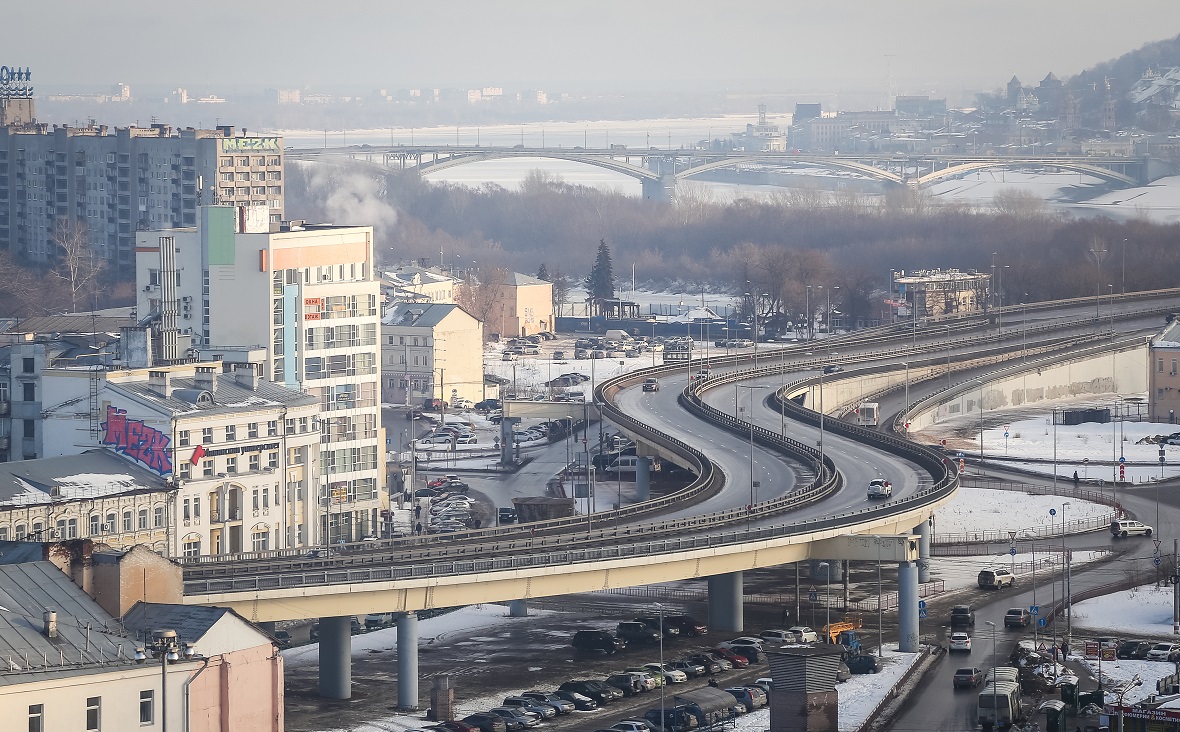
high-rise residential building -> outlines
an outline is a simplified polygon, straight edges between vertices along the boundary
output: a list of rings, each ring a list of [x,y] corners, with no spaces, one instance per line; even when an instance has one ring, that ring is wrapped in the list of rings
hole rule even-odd
[[[380,291],[374,268],[373,228],[364,226],[307,225],[302,222],[269,223],[266,208],[200,207],[195,227],[137,233],[136,242],[137,311],[142,319],[155,321],[154,332],[145,332],[146,341],[124,344],[128,351],[143,354],[148,361],[174,362],[188,358],[262,364],[261,377],[303,391],[318,400],[320,419],[320,499],[323,536],[356,540],[380,532],[380,511],[388,507],[384,476],[383,436],[380,426]]]
[[[134,264],[135,233],[142,230],[195,226],[197,207],[211,204],[266,206],[271,221],[278,223],[283,217],[282,138],[235,135],[234,128],[225,125],[214,130],[175,129],[159,124],[110,130],[105,126],[73,127],[26,123],[0,125],[0,247],[31,263],[53,263],[60,253],[54,234],[67,223],[86,234],[85,240],[113,266],[129,268]]]

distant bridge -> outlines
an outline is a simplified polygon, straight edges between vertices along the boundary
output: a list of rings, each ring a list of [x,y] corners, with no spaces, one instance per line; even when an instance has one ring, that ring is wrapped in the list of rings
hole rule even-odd
[[[760,152],[710,151],[689,149],[580,148],[452,146],[360,146],[287,150],[288,159],[315,161],[353,160],[387,169],[415,170],[424,174],[464,165],[498,159],[539,158],[570,161],[595,166],[641,180],[644,199],[672,200],[677,182],[712,170],[749,165],[783,166],[848,171],[864,179],[917,188],[984,169],[1045,168],[1091,175],[1120,187],[1134,187],[1176,172],[1170,164],[1145,157],[950,155],[884,154],[800,154],[785,152]]]

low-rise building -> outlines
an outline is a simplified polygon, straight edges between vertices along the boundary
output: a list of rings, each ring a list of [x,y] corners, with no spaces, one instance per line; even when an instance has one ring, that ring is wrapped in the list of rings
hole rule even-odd
[[[389,310],[382,322],[382,401],[387,404],[418,404],[429,398],[445,399],[449,404],[460,398],[476,402],[484,399],[483,342],[483,324],[459,306],[452,304],[404,304]]]
[[[1149,366],[1148,383],[1149,417],[1151,421],[1175,423],[1180,409],[1180,332],[1180,320],[1173,320],[1157,335],[1151,338],[1149,348]]]
[[[987,298],[990,293],[991,275],[973,271],[963,272],[956,269],[902,271],[892,273],[890,305],[896,318],[925,317],[977,312],[985,308]]]
[[[412,266],[400,266],[394,270],[382,272],[380,289],[388,302],[445,303],[455,303],[455,290],[458,280],[445,272],[428,268]]]
[[[552,283],[516,272],[512,272],[507,275],[505,283],[494,286],[485,326],[488,331],[506,337],[533,335],[539,332],[556,330],[553,304]]]

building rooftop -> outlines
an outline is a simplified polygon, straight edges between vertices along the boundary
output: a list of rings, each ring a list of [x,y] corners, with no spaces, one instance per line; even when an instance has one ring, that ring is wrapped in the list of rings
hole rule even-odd
[[[104,672],[119,663],[131,664],[137,647],[136,641],[126,636],[119,623],[105,611],[54,564],[47,560],[0,566],[0,685],[28,683],[44,679]],[[43,631],[43,614],[48,608],[57,612],[57,638],[49,638]]]
[[[455,311],[461,309],[459,305],[446,303],[426,304],[420,303],[400,305],[392,308],[387,312],[382,321],[384,325],[420,327],[427,328],[437,326]]]
[[[544,280],[517,272],[511,272],[508,276],[506,284],[514,286],[541,285],[547,285],[551,283]]]
[[[106,450],[100,449],[74,455],[0,463],[0,507],[43,505],[67,500],[91,498],[127,493],[167,490],[167,486],[158,476]]]
[[[1180,348],[1180,319],[1175,319],[1163,328],[1158,335],[1154,336],[1151,341],[1152,347],[1161,348]]]
[[[914,283],[932,281],[945,281],[984,278],[990,277],[990,275],[973,271],[962,272],[957,269],[935,269],[931,270],[916,270],[908,273],[904,271],[896,272],[894,282]]]
[[[258,378],[254,388],[240,384],[234,374],[215,374],[216,386],[213,392],[198,386],[193,376],[177,376],[174,371],[170,377],[170,388],[167,396],[163,396],[146,380],[108,382],[108,387],[125,391],[148,403],[175,416],[199,413],[204,414],[221,414],[237,412],[249,412],[261,408],[284,406],[290,407],[319,404],[317,399],[300,391]]]
[[[224,616],[234,612],[227,608],[182,605],[178,604],[137,602],[123,617],[123,624],[127,631],[139,640],[150,639],[153,631],[163,626],[176,631],[182,641],[196,643]]]

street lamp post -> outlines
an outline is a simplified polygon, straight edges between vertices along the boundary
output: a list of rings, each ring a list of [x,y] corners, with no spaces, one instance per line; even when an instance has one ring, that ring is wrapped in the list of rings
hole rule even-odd
[[[145,661],[150,653],[152,657],[160,659],[161,665],[161,732],[167,732],[167,668],[169,663],[176,663],[182,659],[191,660],[195,655],[195,649],[192,643],[182,642],[174,629],[158,629],[153,632],[153,639],[150,643],[146,643],[144,648],[137,649],[134,657],[136,661],[141,663]]]
[[[980,459],[981,467],[984,460],[984,389],[985,383],[981,380],[976,380],[980,387],[980,401],[979,405],[980,417],[980,434],[979,438],[980,454]]]
[[[990,620],[984,622],[991,627],[992,643],[992,657],[993,679],[992,687],[993,689],[993,705],[994,725],[997,729],[1000,724],[998,705],[998,683],[999,679],[994,672],[998,665],[998,658],[996,648],[996,624]]]
[[[667,678],[665,666],[664,651],[664,628],[663,624],[664,614],[664,606],[658,602],[656,605],[659,613],[659,632],[660,636],[659,645],[659,660],[661,672],[665,673],[665,680],[660,686],[660,723],[661,727],[667,727],[667,723],[665,717],[665,691],[667,684]]]
[[[1131,689],[1142,685],[1142,680],[1139,674],[1135,674],[1129,684],[1125,685],[1122,690],[1118,692],[1119,702],[1119,732],[1125,732],[1124,719],[1124,712],[1125,696]]]
[[[811,341],[811,331],[812,321],[809,304],[810,294],[812,287],[810,284],[805,287],[805,309],[806,331],[806,340]]]
[[[752,531],[752,520],[756,498],[756,488],[760,486],[754,477],[754,434],[753,407],[753,389],[767,388],[766,384],[748,385],[738,385],[738,388],[744,388],[750,391],[750,406],[748,415],[750,440],[749,447],[749,469],[750,501],[747,510],[747,529]]]
[[[1066,632],[1063,640],[1067,645],[1072,635],[1072,605],[1070,587],[1070,574],[1069,570],[1070,560],[1070,554],[1066,544],[1066,509],[1070,502],[1062,502],[1062,548],[1063,596],[1063,604],[1066,610]]]
[[[905,367],[905,403],[903,409],[903,413],[905,416],[904,424],[908,433],[908,426],[909,422],[908,417],[908,410],[910,403],[909,389],[910,385],[909,364],[910,363],[906,362],[903,364]]]
[[[824,574],[825,586],[825,609],[826,613],[825,628],[825,641],[830,642],[830,592],[830,565],[827,561],[818,563],[817,569],[822,569]]]

